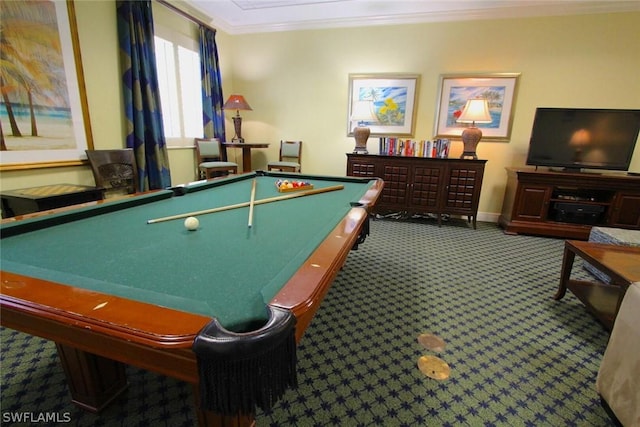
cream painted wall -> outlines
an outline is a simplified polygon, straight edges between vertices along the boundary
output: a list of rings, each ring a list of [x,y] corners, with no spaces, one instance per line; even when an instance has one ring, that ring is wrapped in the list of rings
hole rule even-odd
[[[616,108],[640,108],[640,57],[634,49],[633,40],[640,40],[640,13],[427,24],[399,26],[303,31],[232,36],[219,31],[217,36],[225,96],[241,92],[254,109],[243,113],[243,136],[250,142],[271,142],[269,150],[254,150],[254,168],[265,168],[267,161],[277,157],[279,139],[300,139],[304,141],[303,170],[309,173],[345,175],[346,153],[353,148],[353,139],[346,135],[348,73],[407,72],[421,74],[415,138],[426,139],[432,138],[439,77],[442,73],[485,72],[520,72],[521,76],[515,108],[511,143],[481,142],[477,155],[488,160],[480,205],[481,219],[494,220],[500,212],[506,176],[504,167],[524,165],[533,116],[536,106],[560,106]],[[95,148],[118,148],[124,145],[125,124],[122,116],[115,9],[115,0],[101,0],[89,2],[75,1],[76,13]],[[64,182],[93,185],[89,166],[1,172],[0,189],[10,189]],[[194,159],[192,149],[178,149],[169,152],[173,185],[194,179]],[[632,162],[632,171],[640,172],[640,147],[638,143]],[[451,156],[456,158],[461,152],[461,142],[455,142]],[[369,151],[376,151],[377,139],[370,139]],[[470,39],[480,48],[462,48]],[[233,124],[227,119],[227,134],[233,136]],[[231,158],[240,162],[240,153],[232,153]]]
[[[233,82],[235,90],[246,96],[254,111],[244,112],[243,136],[248,140],[274,142],[268,151],[268,158],[277,157],[277,142],[281,139],[300,139],[304,141],[302,162],[304,172],[337,175],[345,174],[346,153],[354,147],[353,139],[346,136],[348,74],[385,72],[416,73],[421,75],[415,139],[433,138],[435,113],[440,75],[446,73],[485,72],[521,72],[515,108],[511,142],[480,142],[478,157],[488,160],[479,209],[485,219],[496,219],[501,208],[506,178],[505,167],[524,165],[534,112],[537,106],[621,108],[640,108],[640,56],[634,41],[640,40],[640,13],[487,21],[305,31],[233,36]],[[635,150],[631,171],[640,171],[640,143]],[[451,157],[458,157],[462,150],[462,142],[454,142]],[[370,138],[369,152],[377,151],[377,138]]]

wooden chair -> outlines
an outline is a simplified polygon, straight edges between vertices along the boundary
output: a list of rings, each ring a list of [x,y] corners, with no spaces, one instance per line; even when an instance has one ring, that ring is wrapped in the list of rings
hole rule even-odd
[[[218,172],[226,172],[232,174],[237,174],[238,165],[234,162],[222,161],[221,144],[217,138],[208,139],[196,138],[195,141],[198,169],[199,178],[204,178],[208,179],[214,176],[213,173]]]
[[[281,141],[280,146],[279,161],[268,162],[268,171],[275,170],[297,172],[301,172],[301,153],[302,141]]]
[[[132,149],[115,149],[111,150],[85,150],[91,166],[96,186],[104,188],[106,196],[125,192],[129,194],[135,193],[139,191],[138,184],[138,172],[134,154]]]

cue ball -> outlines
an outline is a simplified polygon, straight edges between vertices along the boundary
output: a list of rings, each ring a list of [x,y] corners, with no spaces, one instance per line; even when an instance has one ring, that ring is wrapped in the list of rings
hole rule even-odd
[[[199,225],[199,220],[195,217],[187,217],[184,222],[184,225],[187,230],[193,231],[197,229]]]

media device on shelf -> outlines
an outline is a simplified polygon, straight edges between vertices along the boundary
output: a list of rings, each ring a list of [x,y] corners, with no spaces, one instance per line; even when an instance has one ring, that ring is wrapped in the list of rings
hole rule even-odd
[[[534,120],[527,159],[527,165],[558,167],[568,171],[578,171],[582,169],[628,170],[640,130],[640,110],[628,109],[592,109],[570,108],[537,108]]]

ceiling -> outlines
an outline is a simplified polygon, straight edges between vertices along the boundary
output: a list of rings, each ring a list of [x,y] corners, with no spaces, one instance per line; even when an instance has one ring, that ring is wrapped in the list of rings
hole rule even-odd
[[[473,0],[271,0],[170,0],[170,3],[213,27],[231,34],[236,34],[330,28],[470,20],[618,12],[640,11],[640,1],[635,0]]]

